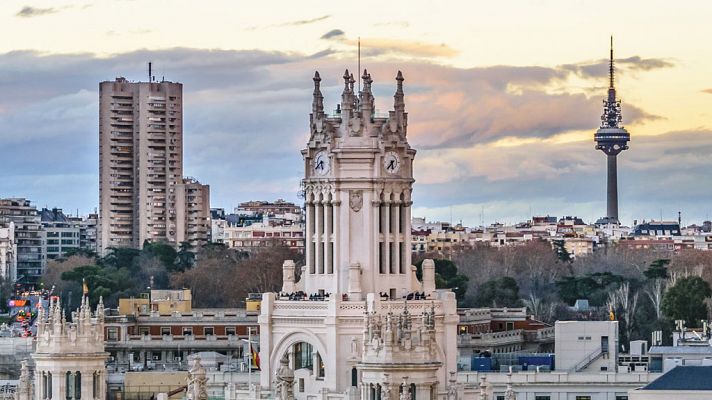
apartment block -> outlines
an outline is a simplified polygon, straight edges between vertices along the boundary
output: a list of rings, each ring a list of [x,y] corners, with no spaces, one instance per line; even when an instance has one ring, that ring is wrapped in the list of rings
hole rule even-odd
[[[42,240],[42,253],[45,260],[57,259],[67,252],[72,250],[76,250],[80,248],[81,229],[80,224],[72,220],[63,213],[62,209],[54,208],[50,209],[44,208],[39,212],[42,229],[41,234]]]
[[[16,273],[10,278],[29,282],[37,282],[47,264],[42,255],[42,245],[40,217],[35,207],[26,198],[7,198],[0,200],[0,228],[8,228],[13,224],[16,253]]]
[[[185,178],[176,188],[177,243],[189,242],[192,248],[196,249],[207,243],[209,238],[211,229],[210,210],[210,192],[209,185],[205,185],[193,178]]]
[[[145,240],[178,243],[178,227],[176,186],[182,183],[182,140],[183,130],[182,107],[182,84],[171,82],[130,82],[124,78],[100,83],[100,184],[99,247],[102,252],[111,247],[127,247],[140,248]]]

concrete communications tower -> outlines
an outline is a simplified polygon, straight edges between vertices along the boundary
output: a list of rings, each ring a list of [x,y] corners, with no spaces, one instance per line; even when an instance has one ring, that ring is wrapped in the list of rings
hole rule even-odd
[[[629,148],[627,143],[630,141],[630,135],[621,123],[622,119],[621,112],[621,102],[616,97],[616,91],[614,85],[614,74],[613,41],[611,36],[611,43],[609,69],[609,82],[608,95],[607,99],[603,101],[604,105],[604,111],[601,117],[601,124],[594,137],[596,144],[596,149],[604,152],[607,156],[607,210],[606,219],[608,223],[619,224],[618,213],[617,156],[620,152]]]

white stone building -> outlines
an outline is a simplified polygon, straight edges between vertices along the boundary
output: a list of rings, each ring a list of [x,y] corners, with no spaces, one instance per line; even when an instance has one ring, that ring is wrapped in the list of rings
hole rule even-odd
[[[0,277],[4,280],[12,282],[16,279],[17,248],[15,240],[15,230],[13,222],[9,222],[8,227],[0,227]]]
[[[108,354],[104,350],[104,309],[101,300],[93,315],[87,298],[85,296],[79,309],[72,313],[72,322],[68,322],[58,302],[51,304],[48,310],[40,309],[37,318],[37,339],[35,352],[31,355],[35,362],[34,381],[34,400],[63,400],[67,399],[102,400],[106,398],[106,369],[105,364]]]
[[[433,263],[424,263],[422,283],[416,277],[416,269],[411,264],[411,197],[415,151],[409,146],[406,135],[407,123],[402,86],[403,76],[398,72],[394,109],[385,117],[376,115],[370,74],[363,72],[363,89],[357,97],[354,92],[354,78],[347,71],[344,76],[344,88],[341,101],[334,115],[325,115],[318,72],[314,78],[315,85],[310,123],[311,136],[303,152],[305,175],[303,182],[306,207],[306,262],[299,281],[295,282],[295,264],[285,261],[283,294],[264,293],[259,319],[260,329],[261,393],[274,390],[280,360],[287,354],[290,366],[294,371],[296,398],[362,398],[397,399],[400,391],[416,393],[416,399],[445,398],[448,373],[456,371],[457,349],[455,340],[458,319],[454,292],[435,290]],[[407,345],[402,337],[385,340],[382,345],[370,334],[364,332],[364,314],[384,320],[403,313],[408,312],[426,320],[423,334],[417,339],[409,339]],[[428,366],[415,366],[403,362],[413,349],[421,349],[416,361]],[[386,393],[367,390],[374,382],[393,389]],[[418,299],[406,300],[407,296],[419,292]],[[302,294],[313,299],[299,300]],[[388,335],[381,324],[384,337]]]

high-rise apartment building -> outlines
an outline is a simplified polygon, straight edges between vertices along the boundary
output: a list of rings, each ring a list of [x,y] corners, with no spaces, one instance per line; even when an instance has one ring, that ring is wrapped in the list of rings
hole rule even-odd
[[[182,184],[182,135],[183,131],[182,108],[182,84],[170,82],[129,82],[124,77],[111,81],[100,82],[100,203],[99,228],[100,252],[110,247],[129,247],[140,248],[145,240],[178,243],[178,220],[176,208],[176,185]]]
[[[193,178],[184,178],[180,184],[176,185],[176,211],[177,221],[176,225],[177,231],[177,243],[187,242],[190,243],[192,249],[196,249],[206,244],[209,238],[211,229],[210,210],[210,198],[209,185],[204,185]]]
[[[42,243],[40,217],[35,206],[31,205],[30,201],[24,198],[9,198],[0,200],[0,228],[8,228],[14,225],[14,237],[16,253],[16,271],[7,276],[12,280],[21,280],[27,282],[37,282],[44,269],[46,262],[42,254]]]

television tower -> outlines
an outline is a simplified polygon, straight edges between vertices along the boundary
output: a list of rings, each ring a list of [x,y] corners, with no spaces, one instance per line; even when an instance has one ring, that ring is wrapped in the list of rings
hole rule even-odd
[[[620,152],[629,148],[627,144],[630,139],[630,135],[621,123],[622,119],[621,112],[621,102],[616,97],[616,91],[614,85],[613,37],[611,37],[610,59],[609,66],[609,82],[608,95],[607,99],[603,101],[604,107],[604,111],[601,117],[601,125],[594,135],[594,139],[596,143],[596,149],[604,152],[607,156],[607,211],[606,218],[609,223],[619,223],[618,212],[617,156]]]

